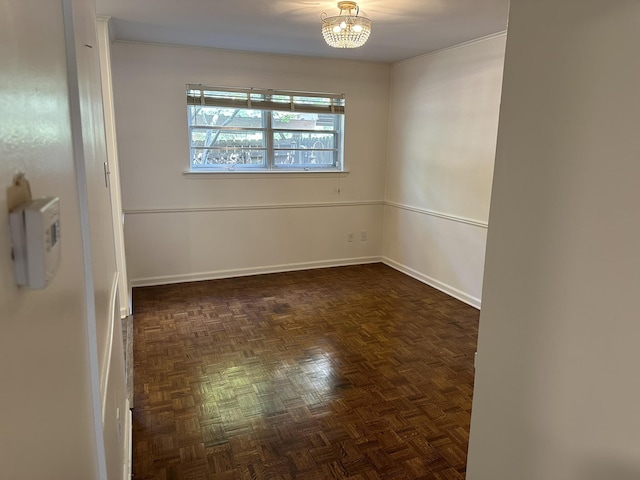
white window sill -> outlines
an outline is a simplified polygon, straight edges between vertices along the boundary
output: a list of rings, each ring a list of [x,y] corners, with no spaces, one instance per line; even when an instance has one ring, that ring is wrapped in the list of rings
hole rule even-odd
[[[301,170],[247,170],[243,171],[235,170],[203,171],[184,171],[183,176],[190,178],[209,178],[213,177],[222,178],[263,178],[267,177],[282,178],[310,177],[321,178],[334,178],[347,176],[350,172],[347,170],[337,171],[339,170],[329,170],[316,169],[307,171]]]

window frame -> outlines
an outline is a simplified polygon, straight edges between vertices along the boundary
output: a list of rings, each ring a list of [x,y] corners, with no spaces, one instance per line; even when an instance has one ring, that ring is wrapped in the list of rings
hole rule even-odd
[[[200,84],[186,84],[187,102],[187,124],[189,148],[189,173],[243,172],[258,173],[291,172],[345,172],[344,149],[345,95],[313,92],[285,91],[267,89],[205,86]],[[200,125],[192,121],[192,107],[202,106],[225,109],[260,111],[261,127],[250,126]],[[262,132],[262,144],[258,146],[205,147],[194,145],[193,131],[238,132]],[[276,127],[274,117],[276,112],[290,112],[294,114],[328,114],[333,121],[332,129],[326,130]],[[229,163],[195,164],[195,152],[200,150],[241,151],[241,156],[247,151],[257,151],[264,152],[263,162],[259,164]],[[327,136],[332,137],[332,148],[309,148],[297,146],[286,148],[279,145],[275,137],[279,133],[283,134],[287,133],[320,137]],[[296,152],[332,152],[332,163],[315,164],[303,162],[295,162]],[[286,152],[294,157],[292,163],[277,162],[277,152]]]

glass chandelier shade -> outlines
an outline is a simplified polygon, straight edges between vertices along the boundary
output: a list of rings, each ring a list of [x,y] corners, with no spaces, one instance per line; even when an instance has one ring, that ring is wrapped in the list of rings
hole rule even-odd
[[[355,48],[360,47],[365,44],[370,35],[372,22],[369,18],[359,15],[359,8],[355,1],[340,1],[337,5],[340,10],[339,14],[335,16],[327,16],[324,12],[321,16],[322,24],[322,34],[327,44],[335,48]]]

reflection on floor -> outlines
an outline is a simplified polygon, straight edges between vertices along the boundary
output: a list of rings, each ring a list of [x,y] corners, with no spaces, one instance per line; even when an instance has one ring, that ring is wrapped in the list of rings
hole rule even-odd
[[[134,289],[134,479],[464,479],[473,382],[473,355],[476,347],[478,311],[382,264],[374,264]]]

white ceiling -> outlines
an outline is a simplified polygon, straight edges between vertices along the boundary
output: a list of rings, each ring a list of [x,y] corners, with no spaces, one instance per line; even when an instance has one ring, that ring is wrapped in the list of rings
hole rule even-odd
[[[112,17],[113,34],[117,40],[200,46],[249,51],[373,61],[389,63],[413,57],[501,31],[506,29],[509,0],[362,0],[359,4],[361,9],[373,22],[372,33],[366,45],[358,49],[333,49],[325,44],[320,31],[320,14],[337,15],[337,1],[286,0],[96,0],[97,13]]]

